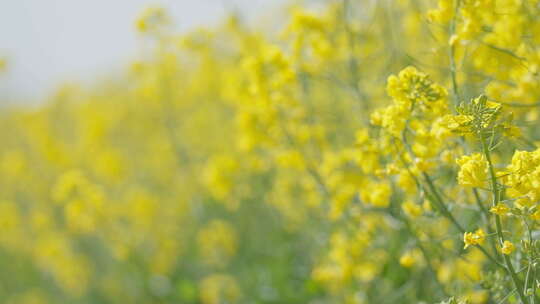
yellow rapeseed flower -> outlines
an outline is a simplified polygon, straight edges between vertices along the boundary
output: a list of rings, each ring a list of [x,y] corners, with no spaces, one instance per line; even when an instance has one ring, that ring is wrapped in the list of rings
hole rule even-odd
[[[465,232],[463,237],[465,245],[464,244],[464,249],[465,249],[472,245],[479,245],[483,243],[485,239],[485,234],[483,230],[479,229],[474,232]]]
[[[506,255],[510,255],[515,249],[515,248],[514,244],[509,241],[505,240],[501,249],[501,252]]]
[[[510,210],[510,208],[504,204],[502,203],[500,203],[490,209],[490,213],[491,212],[500,216],[505,216]]]
[[[488,165],[483,155],[479,153],[475,153],[475,154],[463,156],[456,161],[460,165],[460,169],[458,173],[458,182],[460,185],[472,187],[483,187],[487,179],[487,171]]]

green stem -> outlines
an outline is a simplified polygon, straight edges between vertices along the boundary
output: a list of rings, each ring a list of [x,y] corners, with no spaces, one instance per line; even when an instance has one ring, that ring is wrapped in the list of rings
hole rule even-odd
[[[431,178],[428,174],[424,172],[423,175],[433,196],[436,199],[438,207],[440,208],[443,215],[452,222],[457,229],[463,234],[465,230],[459,223],[448,209],[442,200],[441,196],[438,193],[434,184]],[[475,245],[475,247],[479,249],[482,253],[496,265],[506,270],[506,267],[502,264],[495,258],[484,248],[480,245]]]
[[[532,291],[530,295],[530,302],[534,304],[536,301],[536,267],[534,266],[535,256],[535,251],[529,250],[527,255],[528,257],[528,267],[526,279],[524,286],[524,291],[525,295],[529,289],[529,282],[531,282],[532,287]],[[522,216],[523,223],[524,223],[527,231],[529,246],[533,246],[533,238],[531,228],[528,221],[526,216]],[[530,271],[532,271],[532,278],[530,278]]]
[[[488,168],[490,177],[490,181],[492,193],[492,206],[496,206],[500,200],[500,191],[498,186],[497,179],[491,158],[490,151],[486,143],[484,138],[484,134],[480,131],[479,136],[482,146],[482,150],[488,164]],[[528,302],[523,291],[523,287],[515,271],[510,259],[508,255],[503,255],[506,266],[508,274],[509,273],[514,284],[518,295],[520,299],[523,304],[527,304]],[[502,226],[501,219],[499,215],[495,215],[496,230],[500,246],[502,247],[505,240],[504,238]]]
[[[495,233],[490,223],[490,213],[486,207],[484,206],[482,202],[477,188],[473,188],[473,193],[475,197],[476,202],[483,214],[484,220],[486,224],[486,228],[488,232],[488,235],[496,234]],[[491,237],[490,242],[492,246],[492,249],[497,259],[500,259],[500,256],[497,250],[496,244]]]
[[[537,272],[536,267],[534,267],[533,272],[532,287],[533,289],[531,297],[531,302],[532,304],[536,304],[536,297],[537,299],[536,290],[537,285],[536,280],[536,276]]]
[[[427,184],[430,191],[425,191],[425,187],[421,187],[430,198],[430,201],[435,204],[443,216],[445,216],[462,234],[466,231],[459,223],[449,210],[444,203],[433,182],[430,176],[426,172],[421,172]],[[506,269],[504,265],[499,262],[485,249],[480,245],[475,245],[482,253],[496,265],[504,269]],[[415,156],[412,150],[408,144],[406,136],[406,128],[402,133],[402,140],[409,155],[414,158]],[[431,192],[431,195],[428,194]],[[417,181],[417,185],[419,184]]]

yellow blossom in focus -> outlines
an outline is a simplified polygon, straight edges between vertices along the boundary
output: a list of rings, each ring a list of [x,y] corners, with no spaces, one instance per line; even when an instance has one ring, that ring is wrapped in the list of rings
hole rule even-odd
[[[488,164],[483,155],[479,153],[475,153],[475,154],[463,156],[456,161],[460,167],[458,174],[458,182],[460,185],[472,187],[483,187],[486,182],[488,177],[487,172]]]
[[[389,96],[393,98],[399,108],[406,110],[410,110],[413,105],[417,106],[421,106],[429,108],[433,107],[436,102],[445,98],[447,94],[446,89],[433,82],[428,75],[417,70],[415,67],[409,66],[399,72],[398,76],[392,75],[387,79],[387,92]]]
[[[465,134],[469,132],[469,126],[472,121],[473,121],[474,117],[470,115],[446,115],[442,118],[441,125],[445,127],[449,130],[453,132],[455,132],[459,134]]]
[[[500,203],[490,209],[490,212],[496,214],[500,216],[505,216],[510,210],[510,208],[504,204],[502,203]]]
[[[506,185],[509,186],[506,191],[507,195],[512,198],[516,198],[515,204],[519,207],[522,206],[530,206],[536,201],[540,200],[540,149],[531,152],[527,151],[522,151],[516,150],[512,158],[511,164],[507,167],[508,175],[504,180]]]
[[[464,249],[465,249],[472,245],[480,245],[484,242],[485,238],[485,234],[483,230],[479,229],[474,232],[465,232],[463,237],[464,243]]]

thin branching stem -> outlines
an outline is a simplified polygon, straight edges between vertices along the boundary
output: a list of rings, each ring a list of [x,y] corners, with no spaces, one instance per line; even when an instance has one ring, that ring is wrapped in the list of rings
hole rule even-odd
[[[483,153],[485,157],[488,164],[488,168],[490,177],[490,181],[492,192],[492,206],[498,205],[500,200],[500,192],[494,167],[491,158],[491,153],[487,145],[484,134],[480,130],[479,134],[479,138],[481,143]],[[514,284],[517,293],[520,299],[523,304],[527,304],[528,302],[523,291],[523,286],[516,273],[513,266],[509,256],[504,254],[503,253],[503,258],[506,265],[507,272],[508,272]],[[495,214],[494,218],[495,218],[496,229],[499,242],[499,245],[502,246],[505,240],[500,215]]]

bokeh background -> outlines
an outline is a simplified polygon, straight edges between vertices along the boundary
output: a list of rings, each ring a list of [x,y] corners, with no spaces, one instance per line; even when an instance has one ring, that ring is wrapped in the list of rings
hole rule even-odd
[[[35,0],[0,1],[0,53],[10,61],[9,74],[3,75],[0,84],[0,96],[5,104],[7,100],[30,103],[38,102],[39,97],[52,93],[57,86],[66,82],[90,82],[97,77],[110,76],[115,70],[119,70],[137,56],[140,50],[140,40],[133,25],[138,13],[147,5],[158,5],[166,8],[173,18],[176,27],[179,31],[186,32],[200,26],[215,25],[228,14],[235,13],[252,22],[271,18],[270,11],[278,11],[286,1],[280,0],[164,0],[160,1],[138,0],[106,0],[84,1],[56,0],[47,1]]]

